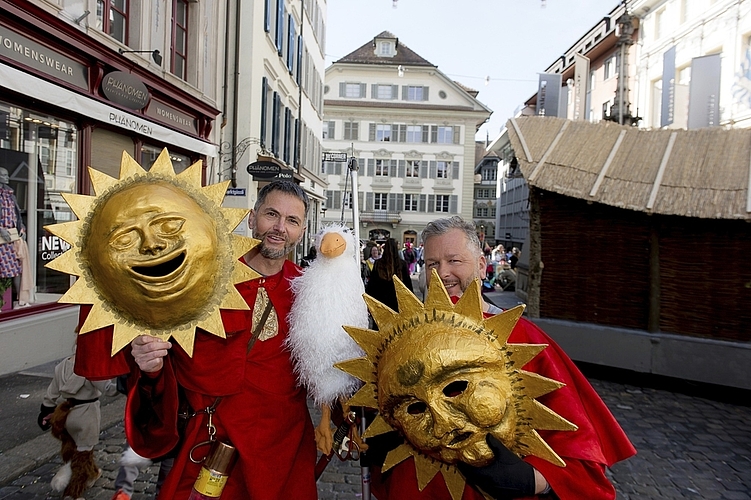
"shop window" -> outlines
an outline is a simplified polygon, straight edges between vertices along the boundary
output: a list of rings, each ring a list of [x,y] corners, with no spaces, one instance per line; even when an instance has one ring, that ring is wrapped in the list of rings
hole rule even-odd
[[[163,148],[145,144],[141,148],[141,159],[140,164],[144,169],[149,170],[158,157]],[[189,156],[183,155],[169,149],[170,157],[174,171],[177,174],[187,169],[191,164],[191,160]]]
[[[62,197],[62,193],[75,193],[78,185],[78,130],[74,124],[58,118],[41,114],[0,102],[0,169],[0,180],[4,181],[7,172],[7,183],[0,181],[0,223],[6,229],[14,228],[23,234],[28,248],[29,258],[22,263],[16,259],[12,243],[0,245],[0,295],[10,290],[10,297],[3,309],[22,307],[27,303],[33,306],[57,301],[70,287],[72,279],[68,275],[43,267],[70,247],[68,243],[46,231],[44,226],[76,220],[75,216]]]
[[[127,44],[128,24],[128,0],[97,0],[97,7],[96,28],[101,30],[122,43]]]

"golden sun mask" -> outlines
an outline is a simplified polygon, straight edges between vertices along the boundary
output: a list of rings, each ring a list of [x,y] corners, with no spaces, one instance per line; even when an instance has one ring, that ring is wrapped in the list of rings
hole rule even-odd
[[[51,232],[71,244],[72,248],[46,266],[81,277],[59,301],[94,305],[81,330],[82,334],[114,324],[113,354],[143,333],[164,339],[173,338],[192,356],[196,326],[224,338],[225,332],[218,309],[250,309],[233,285],[259,276],[237,260],[258,241],[230,233],[247,215],[247,210],[222,208],[221,204],[228,182],[201,187],[201,162],[196,163],[176,176],[166,148],[147,173],[124,151],[119,180],[88,168],[96,196],[62,194],[80,220],[46,227]]]
[[[396,312],[368,296],[364,297],[380,331],[348,327],[344,328],[366,353],[366,357],[340,363],[336,366],[366,383],[349,401],[349,405],[376,408],[380,412],[363,436],[370,437],[398,429],[408,442],[388,453],[383,468],[384,472],[410,457],[414,457],[419,489],[423,489],[440,470],[453,499],[461,498],[465,482],[455,465],[459,460],[477,466],[488,464],[494,457],[484,438],[491,433],[518,456],[535,455],[562,467],[566,464],[542,439],[536,429],[574,431],[577,427],[534,399],[562,387],[563,383],[520,369],[547,345],[512,344],[506,343],[525,306],[520,306],[483,320],[479,283],[475,280],[455,306],[436,273],[431,280],[424,305],[398,279],[394,279],[400,313]]]

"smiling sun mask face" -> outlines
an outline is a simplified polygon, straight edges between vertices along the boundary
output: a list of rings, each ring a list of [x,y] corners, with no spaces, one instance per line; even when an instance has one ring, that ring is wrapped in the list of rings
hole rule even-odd
[[[72,247],[45,267],[80,277],[58,302],[93,305],[80,330],[81,335],[113,325],[112,355],[141,335],[146,334],[166,340],[172,338],[191,356],[197,328],[220,337],[226,337],[220,309],[250,309],[234,285],[260,276],[237,259],[259,243],[255,240],[234,234],[232,230],[246,217],[248,210],[220,207],[229,181],[201,187],[202,164],[198,161],[179,174],[175,175],[168,151],[164,149],[148,172],[124,151],[118,179],[90,167],[89,174],[96,196],[62,193],[79,220],[45,227],[48,231],[69,243]]]
[[[217,230],[215,221],[185,192],[166,182],[131,186],[113,194],[103,204],[101,209],[92,218],[85,258],[89,263],[93,279],[108,301],[153,328],[173,327],[190,320],[198,310],[192,305],[205,303],[213,295],[219,262],[217,258]]]

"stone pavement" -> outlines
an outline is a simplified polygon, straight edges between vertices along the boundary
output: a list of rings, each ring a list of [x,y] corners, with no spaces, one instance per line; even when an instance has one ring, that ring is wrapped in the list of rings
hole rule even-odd
[[[624,371],[584,365],[582,369],[638,449],[638,455],[613,467],[608,473],[617,490],[619,499],[638,500],[687,498],[706,499],[751,500],[751,392],[705,385]],[[52,492],[48,482],[62,463],[56,453],[59,444],[46,433],[41,433],[35,423],[41,397],[52,373],[47,369],[0,377],[0,430],[0,499],[27,500],[58,499],[59,495]],[[125,440],[122,419],[124,398],[119,396],[102,405],[103,427],[100,444],[96,448],[96,458],[104,474],[84,496],[89,500],[109,500],[114,493],[113,485]],[[334,457],[318,484],[320,498],[324,500],[356,500],[361,498],[360,470],[354,462],[341,462]],[[159,466],[153,465],[143,470],[136,483],[135,500],[152,499]],[[488,294],[492,301],[503,308],[515,305],[519,301],[510,291]]]

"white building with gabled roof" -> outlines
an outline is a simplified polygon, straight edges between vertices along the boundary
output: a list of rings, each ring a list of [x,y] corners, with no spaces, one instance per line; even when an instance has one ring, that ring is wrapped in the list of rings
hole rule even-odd
[[[477,99],[477,92],[450,79],[435,66],[410,49],[391,33],[384,31],[351,53],[326,68],[324,94],[324,150],[344,152],[357,158],[360,166],[358,195],[361,239],[393,237],[401,242],[412,241],[419,244],[418,236],[429,220],[458,214],[468,220],[472,220],[475,158],[475,133],[493,112]],[[345,163],[323,162],[321,168],[328,182],[325,218],[339,221],[343,209],[345,220],[352,221],[352,212],[349,207],[351,183],[347,180]]]

